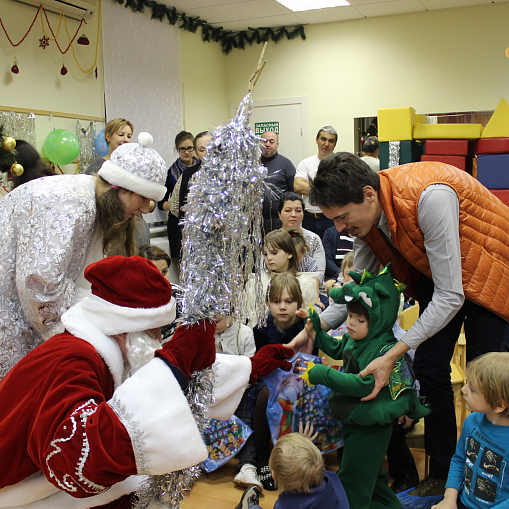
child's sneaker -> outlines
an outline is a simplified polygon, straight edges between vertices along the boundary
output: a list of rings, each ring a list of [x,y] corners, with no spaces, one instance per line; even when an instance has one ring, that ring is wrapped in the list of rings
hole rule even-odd
[[[235,509],[247,509],[252,507],[258,505],[260,493],[257,486],[252,485],[246,489],[243,495],[239,504]]]
[[[250,464],[244,464],[241,469],[238,473],[233,480],[234,484],[242,487],[247,488],[253,485],[255,485],[258,489],[260,493],[263,489],[263,486],[258,477],[257,470],[255,466]]]
[[[264,489],[269,491],[273,491],[277,490],[276,484],[272,476],[269,466],[266,465],[259,468],[258,476],[262,484]]]

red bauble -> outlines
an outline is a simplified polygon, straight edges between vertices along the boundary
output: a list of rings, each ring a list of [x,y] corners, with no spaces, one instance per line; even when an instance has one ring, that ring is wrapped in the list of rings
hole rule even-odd
[[[19,74],[19,69],[17,65],[16,64],[11,67],[11,72],[15,74]]]
[[[66,67],[64,66],[66,65],[63,65],[60,72],[61,74],[61,75],[65,76],[66,75],[68,71]]]

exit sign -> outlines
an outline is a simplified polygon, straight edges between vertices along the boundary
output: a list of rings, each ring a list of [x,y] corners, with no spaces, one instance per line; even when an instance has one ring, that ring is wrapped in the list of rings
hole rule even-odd
[[[277,121],[273,122],[267,122],[255,123],[255,135],[260,135],[267,131],[272,131],[279,135],[279,123],[280,122]]]

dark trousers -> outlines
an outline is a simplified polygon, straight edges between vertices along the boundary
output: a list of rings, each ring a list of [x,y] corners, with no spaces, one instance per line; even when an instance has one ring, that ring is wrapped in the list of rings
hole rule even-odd
[[[453,391],[450,378],[450,364],[454,351],[455,345],[460,333],[462,324],[465,323],[466,349],[466,358],[468,362],[485,353],[492,351],[502,351],[507,322],[492,312],[466,299],[462,307],[447,326],[430,338],[425,341],[417,348],[414,361],[415,374],[420,383],[420,393],[424,396],[432,411],[425,419],[425,445],[427,453],[430,457],[430,476],[439,479],[447,479],[450,461],[455,451],[457,439],[457,430]],[[421,314],[425,310],[432,298],[434,287],[433,281],[422,274],[418,284],[418,300]]]
[[[246,441],[246,442],[237,455],[238,461],[238,466],[239,470],[244,464],[250,464],[257,467],[254,434],[252,434]],[[252,429],[253,427],[252,421],[253,417],[253,404],[248,395],[251,389],[251,387],[246,390],[236,411],[235,415],[243,421],[248,426]]]
[[[398,418],[392,422],[393,428],[391,437],[387,451],[388,469],[389,475],[395,480],[399,480],[407,475],[411,475],[417,478],[419,477],[414,458],[406,441],[406,435],[415,427],[416,421],[408,428],[404,429],[398,423]]]
[[[319,218],[317,218],[313,215],[309,213],[305,213],[303,218],[302,227],[317,234],[322,240],[325,230],[334,225],[334,221],[324,216]]]

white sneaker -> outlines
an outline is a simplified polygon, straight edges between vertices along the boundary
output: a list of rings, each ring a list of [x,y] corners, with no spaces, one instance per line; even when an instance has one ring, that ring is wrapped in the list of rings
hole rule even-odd
[[[246,488],[252,485],[254,485],[258,488],[260,492],[263,490],[263,486],[258,477],[256,467],[250,464],[244,464],[238,474],[234,477],[233,481],[235,485],[240,486]]]

